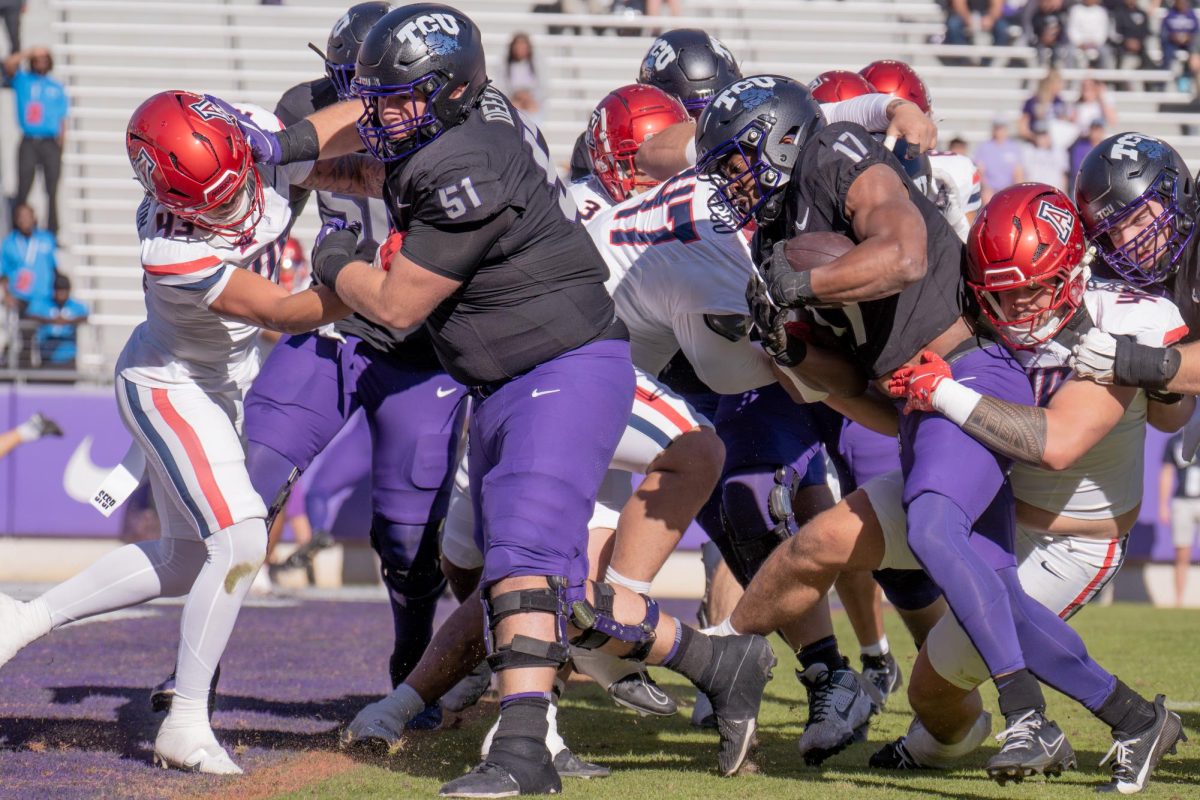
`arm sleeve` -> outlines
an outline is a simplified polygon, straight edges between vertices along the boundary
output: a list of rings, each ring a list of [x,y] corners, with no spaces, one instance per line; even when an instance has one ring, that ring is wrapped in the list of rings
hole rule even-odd
[[[703,382],[719,394],[737,394],[764,386],[775,382],[767,354],[747,337],[734,343],[711,330],[700,313],[688,313],[672,319],[672,326],[681,349]]]
[[[886,132],[890,124],[887,114],[887,108],[895,98],[885,94],[872,94],[834,103],[821,104],[821,108],[829,123],[844,122],[851,122],[873,132]]]
[[[512,208],[505,208],[491,218],[459,225],[436,225],[421,219],[414,219],[407,231],[400,252],[407,258],[425,269],[445,277],[462,282],[468,280],[497,241],[511,226],[517,214]]]

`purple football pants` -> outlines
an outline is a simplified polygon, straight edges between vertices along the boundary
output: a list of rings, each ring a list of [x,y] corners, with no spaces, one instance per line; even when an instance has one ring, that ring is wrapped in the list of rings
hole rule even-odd
[[[601,340],[561,355],[503,384],[492,393],[477,389],[470,424],[469,475],[476,522],[475,537],[484,555],[483,588],[505,578],[524,576],[562,576],[570,586],[580,585],[587,577],[588,524],[599,489],[629,419],[634,399],[635,380],[627,341]]]

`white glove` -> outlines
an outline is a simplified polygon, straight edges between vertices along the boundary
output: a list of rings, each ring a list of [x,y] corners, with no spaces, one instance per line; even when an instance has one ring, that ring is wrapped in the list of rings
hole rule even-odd
[[[373,740],[383,741],[390,752],[398,748],[408,722],[424,709],[425,703],[408,684],[401,684],[388,696],[363,708],[341,734],[340,741],[342,747]]]
[[[1084,334],[1073,348],[1069,364],[1076,374],[1102,384],[1112,384],[1117,342],[1113,337],[1097,328],[1092,328]]]

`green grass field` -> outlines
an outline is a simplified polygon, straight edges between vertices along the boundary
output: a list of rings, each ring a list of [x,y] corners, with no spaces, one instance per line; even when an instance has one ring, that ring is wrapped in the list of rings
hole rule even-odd
[[[816,769],[804,766],[795,746],[806,714],[803,692],[793,674],[794,658],[776,639],[779,661],[760,716],[759,746],[752,755],[753,766],[734,779],[721,779],[714,774],[716,734],[690,729],[685,712],[670,720],[641,718],[613,706],[594,684],[572,684],[560,714],[561,731],[576,752],[612,767],[613,777],[599,781],[567,781],[563,794],[580,798],[777,798],[818,797],[833,800],[873,800],[877,798],[1035,798],[1044,799],[1093,797],[1093,788],[1107,781],[1107,768],[1097,768],[1110,743],[1106,728],[1073,702],[1051,692],[1049,714],[1064,728],[1078,755],[1081,769],[1049,782],[1041,777],[1003,788],[989,781],[980,767],[997,746],[991,742],[954,773],[880,773],[864,766],[873,749],[903,733],[910,717],[905,697],[896,698],[872,725],[868,743],[856,745]],[[1087,609],[1074,622],[1099,661],[1144,695],[1165,692],[1190,731],[1200,731],[1200,677],[1196,673],[1197,644],[1200,640],[1200,611],[1157,610],[1141,605]],[[473,765],[481,737],[491,721],[494,706],[435,734],[412,735],[403,751],[382,765],[362,763],[286,797],[333,798],[360,796],[433,797],[442,782]],[[1153,798],[1200,798],[1200,738],[1163,763],[1155,782],[1142,796]],[[888,625],[895,652],[907,675],[915,654],[897,618],[889,616]],[[682,679],[662,669],[655,674],[690,713],[692,692]],[[843,614],[837,615],[838,633],[843,642],[854,641]],[[994,693],[987,687],[986,703],[994,709]]]

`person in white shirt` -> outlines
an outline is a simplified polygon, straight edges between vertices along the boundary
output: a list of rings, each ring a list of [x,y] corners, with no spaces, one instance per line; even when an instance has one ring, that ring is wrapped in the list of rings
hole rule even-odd
[[[345,316],[349,311],[329,289],[316,288],[292,294],[275,282],[292,217],[288,188],[318,174],[310,162],[277,168],[256,165],[232,114],[242,113],[277,130],[279,121],[263,109],[247,105],[235,111],[213,97],[169,90],[149,97],[133,114],[125,137],[131,164],[147,195],[136,213],[148,319],[133,332],[117,362],[115,387],[120,414],[147,466],[162,526],[162,539],[119,547],[79,574],[25,604],[0,594],[0,667],[24,646],[60,625],[161,597],[187,597],[183,608],[175,698],[154,742],[154,759],[161,765],[227,776],[242,772],[216,740],[209,722],[209,690],[244,597],[265,557],[267,508],[247,475],[241,433],[243,394],[259,370],[258,329],[301,332]],[[100,488],[97,499],[110,508],[120,501]],[[124,464],[138,463],[134,448]]]

